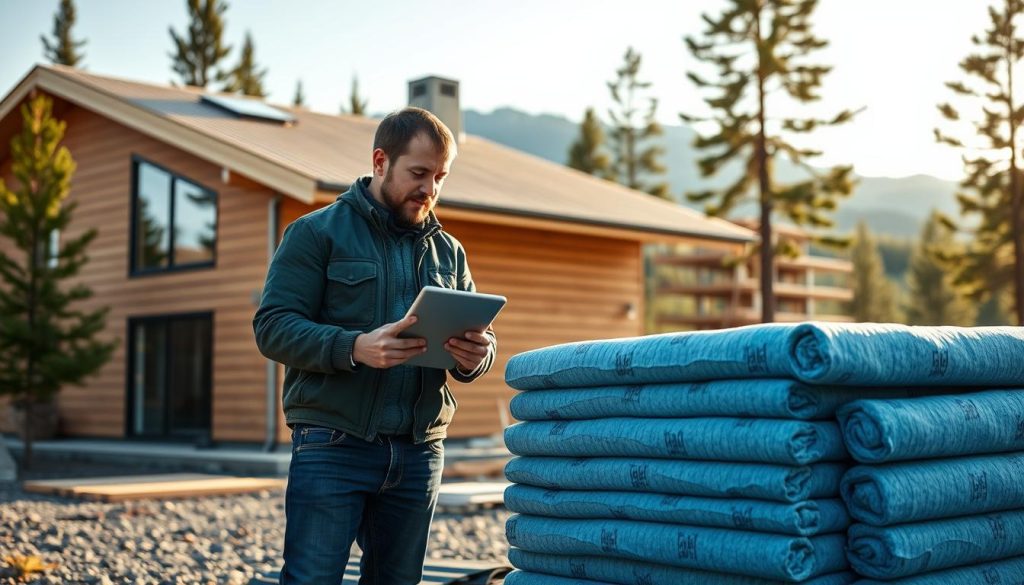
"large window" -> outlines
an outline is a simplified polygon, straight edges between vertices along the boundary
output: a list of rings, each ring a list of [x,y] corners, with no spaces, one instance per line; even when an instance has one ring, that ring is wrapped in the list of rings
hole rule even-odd
[[[178,269],[211,266],[215,263],[217,224],[217,193],[145,160],[135,157],[133,161],[131,272],[137,275]]]
[[[139,437],[180,437],[202,441],[209,438],[210,430],[212,352],[212,315],[207,314],[136,318],[129,320],[129,384],[128,390],[129,418],[129,435]]]

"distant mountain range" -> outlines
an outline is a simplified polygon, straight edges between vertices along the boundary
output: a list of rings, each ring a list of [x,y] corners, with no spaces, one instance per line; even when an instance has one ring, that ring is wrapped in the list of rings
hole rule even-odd
[[[956,184],[925,175],[917,175],[903,178],[859,177],[854,193],[840,204],[835,217],[839,232],[851,231],[859,220],[865,220],[872,232],[897,237],[916,237],[931,210],[936,208],[955,217],[959,211],[955,198]],[[470,110],[464,111],[465,131],[557,163],[564,164],[569,147],[578,134],[578,124],[563,117],[549,114],[533,115],[510,108],[501,108],[487,114]],[[663,161],[669,169],[667,177],[672,193],[681,198],[684,192],[720,187],[730,182],[739,170],[726,168],[713,180],[701,178],[696,163],[696,153],[691,145],[695,133],[689,126],[665,126],[664,142],[666,151]],[[784,182],[798,179],[801,171],[781,160],[777,167],[779,179]],[[737,213],[744,215],[753,215],[753,208]]]

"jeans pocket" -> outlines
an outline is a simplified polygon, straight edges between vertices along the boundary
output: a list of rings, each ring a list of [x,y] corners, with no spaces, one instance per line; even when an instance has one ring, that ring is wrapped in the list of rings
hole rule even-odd
[[[341,444],[347,437],[347,433],[330,428],[313,426],[304,426],[295,429],[295,452],[311,449],[331,447]]]

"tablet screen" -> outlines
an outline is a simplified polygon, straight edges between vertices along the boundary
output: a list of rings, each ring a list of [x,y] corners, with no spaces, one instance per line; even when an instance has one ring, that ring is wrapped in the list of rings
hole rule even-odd
[[[399,336],[404,338],[419,337],[427,340],[427,351],[408,360],[406,364],[432,368],[449,369],[455,367],[457,363],[452,355],[444,349],[445,342],[452,337],[463,337],[466,331],[485,329],[494,319],[507,301],[504,296],[455,290],[431,286],[422,288],[406,315],[417,315],[417,322],[402,332]]]

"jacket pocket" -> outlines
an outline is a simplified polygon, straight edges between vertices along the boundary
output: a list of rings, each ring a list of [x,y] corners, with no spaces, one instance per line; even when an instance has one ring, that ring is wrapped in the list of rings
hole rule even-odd
[[[441,389],[442,399],[441,410],[436,422],[439,427],[449,425],[452,421],[458,406],[457,402],[447,383],[445,383]]]
[[[363,327],[375,322],[377,316],[378,278],[377,264],[370,260],[345,260],[330,260],[327,269],[327,284],[324,297],[323,315],[332,323],[352,327]]]

